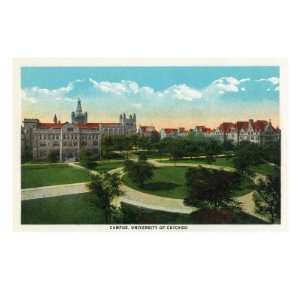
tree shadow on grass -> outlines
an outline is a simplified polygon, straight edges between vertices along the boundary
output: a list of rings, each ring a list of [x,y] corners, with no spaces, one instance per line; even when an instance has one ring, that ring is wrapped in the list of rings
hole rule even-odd
[[[172,190],[180,186],[181,185],[173,183],[167,182],[152,182],[150,183],[145,183],[143,187],[144,190],[155,191],[168,190]]]

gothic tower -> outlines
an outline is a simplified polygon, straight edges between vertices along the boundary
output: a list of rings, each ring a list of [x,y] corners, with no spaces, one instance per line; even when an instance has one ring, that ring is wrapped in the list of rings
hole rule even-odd
[[[75,124],[83,124],[87,123],[88,119],[88,115],[87,112],[83,113],[82,109],[81,102],[80,98],[78,98],[76,110],[74,113],[73,111],[71,115],[72,123]]]

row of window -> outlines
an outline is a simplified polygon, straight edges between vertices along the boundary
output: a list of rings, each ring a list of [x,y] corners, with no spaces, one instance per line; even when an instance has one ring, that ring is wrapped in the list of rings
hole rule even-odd
[[[76,140],[80,138],[83,140],[98,140],[98,135],[94,134],[87,135],[87,134],[82,135],[68,134],[63,134],[63,137],[61,138],[68,140]],[[60,139],[60,135],[58,134],[40,134],[38,137],[39,140],[58,140]]]
[[[82,146],[91,145],[95,146],[98,146],[98,142],[99,141],[95,140],[88,143],[87,141],[81,141],[80,144]],[[70,142],[64,141],[63,144],[63,146],[69,146],[74,147],[78,146],[78,142],[76,141],[68,141]],[[58,147],[61,145],[57,142],[55,142],[51,145],[47,145],[47,143],[40,143],[39,146],[42,147],[52,146],[53,147]]]

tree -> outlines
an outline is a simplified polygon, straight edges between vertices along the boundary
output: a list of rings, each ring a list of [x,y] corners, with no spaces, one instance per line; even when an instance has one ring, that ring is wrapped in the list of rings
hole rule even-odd
[[[281,209],[281,185],[280,172],[278,171],[275,175],[267,176],[265,180],[260,179],[256,189],[257,192],[254,195],[254,199],[257,213],[261,214],[269,218],[271,223],[274,223],[280,221]]]
[[[281,146],[280,142],[276,142],[272,143],[268,143],[263,145],[262,148],[262,152],[263,158],[267,161],[271,162],[279,166],[281,161]]]
[[[234,145],[232,141],[230,140],[225,140],[223,144],[223,147],[224,151],[230,151],[234,150]]]
[[[238,171],[239,172],[243,174],[247,174],[251,175],[252,173],[250,168],[262,162],[262,154],[259,145],[247,142],[242,142],[239,146],[235,152],[235,156],[233,160],[234,166]]]
[[[160,133],[157,131],[155,130],[151,132],[150,139],[151,149],[155,144],[159,143],[159,142],[161,138]]]
[[[97,197],[97,206],[104,210],[105,219],[107,224],[111,223],[112,216],[115,209],[112,203],[113,199],[123,194],[120,188],[121,184],[121,180],[118,174],[102,173],[104,174],[91,175],[91,182],[87,185],[90,191],[94,192]]]
[[[184,200],[187,205],[195,206],[201,208],[206,208],[214,210],[218,210],[226,208],[235,207],[235,201],[231,198],[231,194],[234,187],[238,184],[240,180],[240,176],[236,173],[222,171],[216,170],[200,167],[196,168],[189,168],[186,174],[186,183],[188,195]]]
[[[138,155],[138,160],[141,161],[146,161],[147,159],[147,155],[143,152],[139,152]]]
[[[89,150],[82,149],[80,153],[80,164],[89,169],[93,169],[95,168],[97,164],[96,163],[97,157],[98,159],[97,153],[93,152]]]
[[[124,162],[125,168],[126,173],[127,171],[128,176],[130,179],[141,187],[143,187],[146,180],[152,179],[153,175],[153,166],[147,162],[145,161],[140,160],[136,162],[135,162],[131,160],[128,160]]]
[[[170,154],[171,158],[175,161],[184,157],[185,153],[184,149],[185,147],[185,142],[182,140],[176,139],[174,139],[170,141],[169,140],[168,151]]]
[[[57,150],[53,150],[49,152],[48,157],[48,161],[53,163],[58,161],[59,159],[59,151]]]

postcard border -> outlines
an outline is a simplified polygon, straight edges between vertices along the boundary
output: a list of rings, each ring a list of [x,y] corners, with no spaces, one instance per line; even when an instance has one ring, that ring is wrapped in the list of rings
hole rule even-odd
[[[180,232],[184,231],[193,232],[209,231],[214,232],[218,231],[227,232],[253,231],[257,232],[288,231],[287,212],[288,206],[287,173],[287,161],[288,129],[287,125],[288,89],[288,61],[284,58],[49,58],[41,57],[39,58],[17,58],[13,59],[13,119],[12,130],[13,142],[12,146],[13,152],[13,192],[13,231],[44,231],[55,232],[59,231],[68,232],[74,231],[79,232],[92,231],[119,232],[123,230],[111,230],[109,225],[21,225],[21,218],[21,134],[20,129],[22,124],[21,113],[21,67],[28,66],[58,67],[69,66],[77,67],[90,66],[98,67],[109,66],[117,66],[121,67],[136,66],[203,66],[273,66],[279,66],[280,70],[280,125],[282,133],[281,140],[281,186],[282,190],[281,205],[282,209],[281,214],[281,224],[276,224],[256,225],[252,224],[246,225],[191,225],[181,224],[189,228],[185,230],[178,229],[172,230],[157,229],[160,232]],[[126,230],[122,232],[145,231],[152,231],[154,230]],[[135,226],[143,224],[131,224]]]

